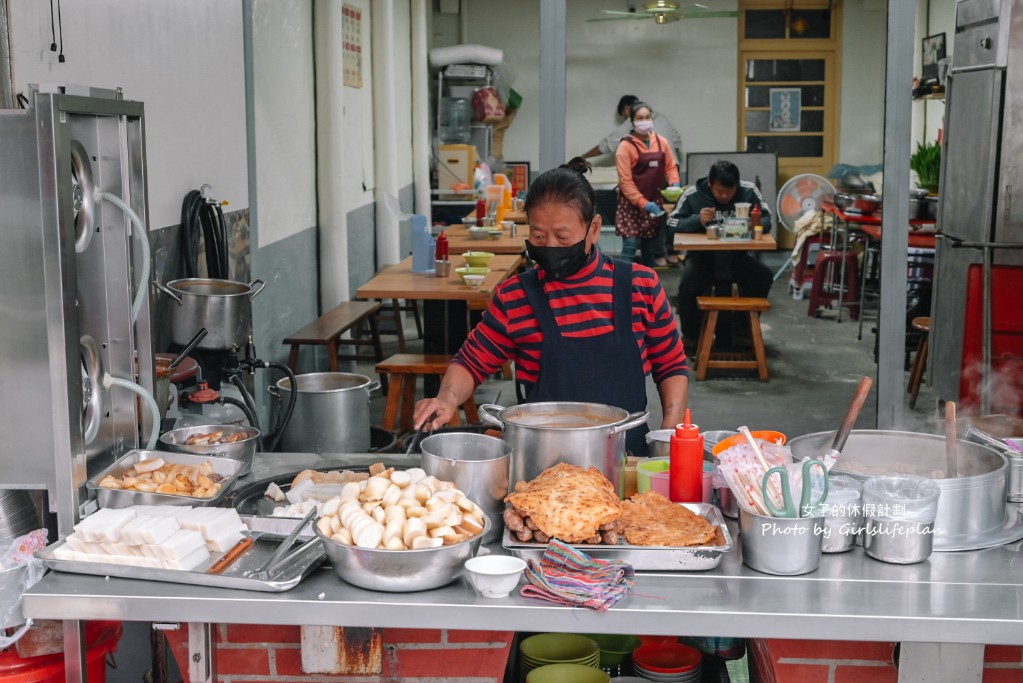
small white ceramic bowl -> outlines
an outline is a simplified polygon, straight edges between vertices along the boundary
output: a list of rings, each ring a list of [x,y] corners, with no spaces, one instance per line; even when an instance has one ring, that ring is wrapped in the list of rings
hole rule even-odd
[[[486,275],[470,274],[466,274],[463,278],[464,281],[469,287],[474,289],[479,288],[485,279]]]
[[[502,598],[508,596],[517,585],[520,577],[526,566],[524,561],[516,557],[508,555],[485,555],[472,558],[464,563],[468,578],[473,587],[484,597],[491,598]]]

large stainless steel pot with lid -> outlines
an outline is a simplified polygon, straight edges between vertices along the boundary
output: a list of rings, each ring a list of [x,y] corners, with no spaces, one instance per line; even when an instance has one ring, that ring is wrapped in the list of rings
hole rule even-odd
[[[227,280],[202,278],[189,278],[171,281],[165,285],[156,282],[157,287],[175,301],[176,305],[171,304],[171,324],[172,342],[182,346],[187,345],[204,326],[208,331],[208,335],[198,343],[197,348],[207,350],[226,350],[235,346],[243,348],[251,331],[252,325],[251,301],[266,285],[265,281],[258,279],[249,284]]]
[[[592,467],[602,471],[621,494],[626,432],[647,422],[649,412],[628,413],[625,409],[603,404],[578,402],[539,402],[519,405],[506,408],[495,404],[484,404],[478,408],[483,421],[503,429],[503,439],[512,451],[509,481],[512,487],[519,481],[533,479],[546,469],[562,461],[585,468]]]
[[[932,478],[941,490],[934,527],[935,543],[941,540],[953,544],[967,544],[993,533],[1006,522],[1006,484],[1008,465],[1005,457],[991,448],[960,439],[956,440],[958,478],[945,478],[946,462],[945,437],[920,433],[880,430],[853,430],[832,471],[864,481],[872,476],[887,474],[913,474]],[[820,432],[793,438],[788,442],[795,460],[819,456],[828,450],[836,432]]]

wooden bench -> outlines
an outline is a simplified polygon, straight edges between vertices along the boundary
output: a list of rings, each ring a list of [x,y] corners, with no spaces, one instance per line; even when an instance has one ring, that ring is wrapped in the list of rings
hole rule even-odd
[[[378,314],[381,308],[380,303],[353,301],[341,303],[301,329],[284,339],[282,343],[291,345],[288,363],[289,368],[295,373],[300,349],[303,345],[326,346],[329,369],[333,372],[339,372],[339,360],[350,360],[367,359],[357,354],[360,346],[371,346],[373,350],[373,360],[379,362],[384,358],[378,327]],[[368,340],[358,334],[351,339],[341,339],[343,334],[349,331],[360,333],[364,323],[368,323],[370,334]],[[350,344],[356,346],[356,354],[340,354],[341,344]]]
[[[698,346],[696,369],[696,380],[704,380],[709,369],[757,369],[761,381],[769,380],[760,322],[760,314],[771,309],[770,302],[766,298],[750,297],[724,297],[702,296],[697,298],[698,307],[704,314]],[[716,352],[712,349],[718,318],[720,311],[743,312],[749,313],[752,342],[752,354],[745,352]]]
[[[453,357],[448,355],[397,354],[376,365],[376,371],[382,375],[387,372],[391,380],[381,427],[388,431],[405,432],[413,428],[413,414],[415,401],[417,377],[429,375],[444,375]],[[471,395],[461,407],[469,424],[479,423],[479,416],[474,398]],[[452,427],[460,424],[457,410],[449,423]]]

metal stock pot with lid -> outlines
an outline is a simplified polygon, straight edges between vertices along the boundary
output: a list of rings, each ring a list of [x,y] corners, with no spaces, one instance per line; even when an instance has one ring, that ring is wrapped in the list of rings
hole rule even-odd
[[[172,342],[182,346],[187,345],[204,326],[209,333],[196,347],[206,350],[225,350],[236,346],[243,349],[252,328],[252,312],[251,301],[266,285],[265,281],[257,279],[250,283],[204,278],[190,278],[171,281],[165,285],[156,282],[157,287],[175,301],[171,306],[171,322]]]
[[[495,404],[484,404],[478,408],[483,421],[503,429],[503,440],[511,447],[510,484],[533,479],[545,470],[561,462],[573,464],[584,468],[593,467],[601,471],[621,493],[622,464],[624,457],[626,432],[647,422],[649,412],[628,413],[625,409],[603,404],[578,402],[539,402],[519,405],[506,408]]]

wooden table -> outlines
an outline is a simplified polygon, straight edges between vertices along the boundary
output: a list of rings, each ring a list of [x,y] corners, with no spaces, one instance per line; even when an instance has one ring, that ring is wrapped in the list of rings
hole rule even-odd
[[[468,319],[468,311],[485,308],[498,284],[515,273],[524,262],[521,255],[496,254],[489,262],[490,271],[479,288],[471,288],[463,284],[454,269],[466,265],[462,256],[453,255],[451,259],[451,272],[448,278],[437,278],[433,273],[421,274],[411,272],[412,256],[398,263],[382,270],[357,290],[356,297],[362,299],[407,299],[424,301],[424,353],[453,354],[461,345],[471,328]]]
[[[776,240],[772,234],[764,234],[760,240],[746,239],[739,240],[733,239],[709,239],[706,233],[675,233],[674,240],[674,246],[679,249],[689,251],[717,251],[721,252],[736,251],[776,250],[777,246]]]
[[[510,231],[504,230],[501,237],[497,239],[488,238],[482,239],[474,239],[469,234],[466,227],[454,225],[444,229],[444,233],[449,243],[449,250],[452,255],[459,255],[469,251],[481,251],[494,253],[499,255],[520,254],[524,251],[527,234],[525,227],[518,227],[518,234],[514,237],[510,236]],[[453,261],[459,261],[456,257]]]
[[[504,211],[503,220],[510,220],[520,224],[526,224],[528,221],[524,210],[515,211],[515,210]],[[465,215],[466,218],[476,218],[476,213],[474,208],[472,211]]]

